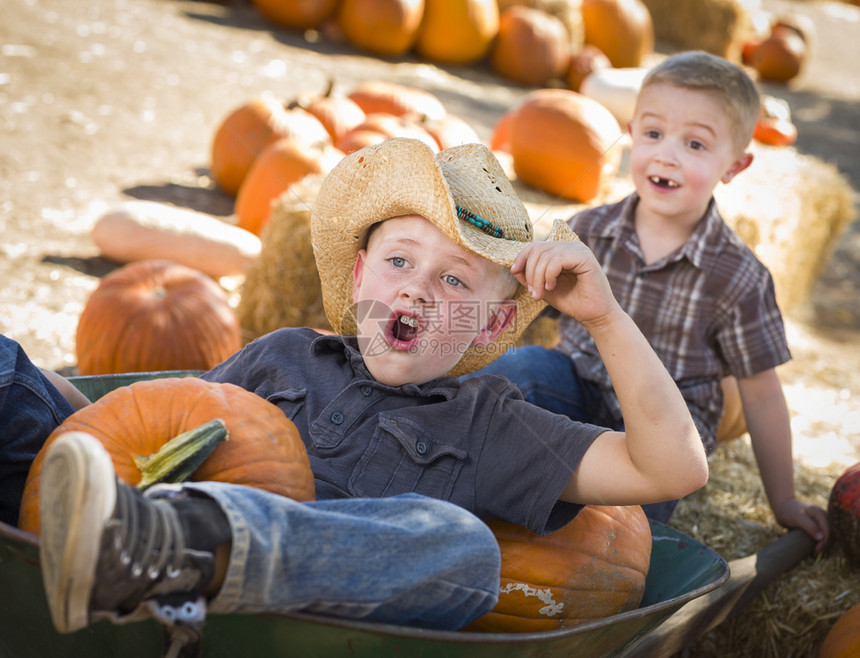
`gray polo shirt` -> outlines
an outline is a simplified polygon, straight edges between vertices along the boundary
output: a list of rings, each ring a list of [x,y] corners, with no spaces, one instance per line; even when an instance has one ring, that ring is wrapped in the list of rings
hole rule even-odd
[[[354,337],[323,336],[309,329],[281,329],[256,340],[204,375],[205,380],[234,383],[276,404],[294,422],[307,447],[318,499],[389,496],[411,492],[449,501],[466,508],[485,520],[499,519],[518,524],[540,533],[554,531],[572,520],[582,506],[557,501],[588,446],[604,429],[545,411],[524,401],[517,388],[501,377],[481,376],[462,382],[452,376],[421,385],[386,386],[373,379],[362,360]]]

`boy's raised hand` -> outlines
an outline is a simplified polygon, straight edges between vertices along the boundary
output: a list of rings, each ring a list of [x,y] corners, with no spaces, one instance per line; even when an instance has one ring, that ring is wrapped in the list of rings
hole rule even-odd
[[[511,267],[511,271],[522,285],[526,286],[534,299],[543,299],[553,307],[586,325],[600,321],[619,308],[605,275],[590,249],[580,241],[546,241],[532,243],[520,252]]]

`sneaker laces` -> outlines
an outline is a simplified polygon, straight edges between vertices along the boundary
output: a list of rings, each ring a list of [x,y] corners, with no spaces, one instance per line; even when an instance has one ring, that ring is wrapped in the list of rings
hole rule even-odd
[[[118,552],[121,564],[129,569],[132,578],[139,579],[145,574],[149,580],[155,581],[163,574],[171,580],[180,576],[185,548],[184,532],[175,509],[166,501],[153,498],[148,499],[147,511],[153,515],[148,519],[140,519],[146,522],[146,537],[139,537],[139,522],[141,504],[135,499],[136,492],[120,485],[117,489],[117,514],[106,526],[116,528],[114,535],[114,548]]]

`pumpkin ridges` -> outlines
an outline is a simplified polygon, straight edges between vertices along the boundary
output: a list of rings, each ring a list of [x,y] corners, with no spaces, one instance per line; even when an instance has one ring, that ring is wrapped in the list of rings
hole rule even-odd
[[[80,317],[76,331],[76,352],[79,372],[83,375],[178,369],[210,369],[242,346],[238,322],[222,289],[209,277],[196,270],[168,261],[154,259],[131,263],[105,277],[90,297]],[[167,292],[162,298],[156,299],[148,292],[159,286]],[[183,308],[182,314],[178,316],[170,311],[175,306]]]
[[[129,485],[140,482],[140,474],[133,460],[135,454],[151,455],[172,437],[215,418],[223,419],[231,437],[217,447],[192,476],[192,480],[213,480],[239,483],[264,489],[299,500],[313,500],[314,484],[306,451],[295,427],[274,404],[233,384],[214,383],[195,378],[144,380],[115,390],[69,417],[49,437],[35,458],[26,482],[18,525],[26,531],[39,534],[38,491],[42,464],[48,448],[60,434],[70,431],[85,431],[101,441],[111,456],[118,476]],[[258,469],[255,455],[261,455],[262,462]]]
[[[424,13],[418,32],[414,49],[422,58],[439,63],[454,65],[464,65],[476,62],[486,55],[499,28],[499,8],[496,0],[426,0]]]
[[[516,525],[495,521],[488,524],[496,536],[501,551],[500,596],[495,608],[472,623],[465,630],[492,632],[522,632],[550,630],[573,625],[635,608],[641,601],[650,564],[651,546],[650,526],[641,507],[586,506],[572,522],[556,532],[541,537]]]
[[[621,150],[612,148],[623,133],[617,121],[608,109],[596,101],[568,89],[541,89],[530,93],[512,115],[509,134],[510,149],[516,174],[524,183],[565,198],[585,202],[597,196],[618,166]]]

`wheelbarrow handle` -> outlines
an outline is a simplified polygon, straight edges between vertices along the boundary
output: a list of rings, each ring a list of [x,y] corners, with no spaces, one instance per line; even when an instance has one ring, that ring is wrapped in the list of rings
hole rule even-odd
[[[722,586],[686,604],[652,632],[620,654],[624,658],[649,658],[656,655],[667,656],[678,653],[733,614],[743,608],[771,583],[784,573],[812,554],[815,542],[807,533],[798,529],[793,529],[755,554],[729,562],[731,576]]]

